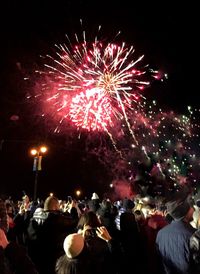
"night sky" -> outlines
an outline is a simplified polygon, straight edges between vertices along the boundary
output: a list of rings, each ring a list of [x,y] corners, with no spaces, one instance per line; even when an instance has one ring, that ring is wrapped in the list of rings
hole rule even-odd
[[[85,150],[84,136],[80,140],[77,133],[72,139],[63,133],[55,136],[48,128],[49,121],[42,122],[37,112],[37,107],[27,102],[26,97],[34,85],[35,78],[34,71],[40,64],[40,55],[44,55],[51,51],[55,43],[62,43],[66,41],[65,34],[71,36],[76,32],[81,34],[80,21],[81,17],[87,37],[95,37],[98,26],[102,25],[102,33],[104,37],[114,37],[117,32],[121,31],[121,40],[135,47],[137,53],[145,55],[146,62],[156,69],[168,74],[168,79],[162,82],[155,82],[145,92],[146,98],[155,98],[161,107],[181,113],[186,110],[187,105],[199,106],[200,93],[198,89],[196,65],[198,66],[197,56],[198,22],[196,14],[197,7],[182,3],[178,7],[168,1],[158,5],[152,2],[147,4],[143,1],[104,1],[87,0],[65,1],[19,1],[11,0],[1,5],[0,12],[1,55],[0,64],[0,130],[1,148],[0,152],[1,168],[1,175],[0,194],[10,194],[16,198],[20,198],[24,189],[31,197],[33,190],[34,174],[32,170],[33,161],[28,152],[30,147],[45,142],[49,147],[48,155],[43,158],[42,166],[43,170],[39,173],[38,185],[38,192],[42,197],[52,191],[63,198],[69,194],[73,194],[73,190],[80,187],[83,191],[83,195],[89,195],[95,191],[101,194],[106,192],[112,179],[107,169],[94,157],[87,158]],[[30,81],[24,81],[24,77],[29,77]]]

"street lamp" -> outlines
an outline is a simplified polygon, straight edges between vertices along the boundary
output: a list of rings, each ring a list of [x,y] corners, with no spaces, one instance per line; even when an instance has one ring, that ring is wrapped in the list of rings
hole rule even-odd
[[[75,192],[77,197],[79,198],[81,194],[81,190],[77,189],[79,190],[75,190],[77,191]]]
[[[33,164],[33,170],[35,173],[34,189],[34,193],[33,198],[35,202],[37,198],[37,189],[38,179],[38,175],[39,171],[43,170],[42,169],[41,165],[42,159],[42,155],[46,153],[47,151],[47,147],[45,146],[39,146],[41,147],[33,148],[30,150],[31,155],[35,156],[34,157]]]

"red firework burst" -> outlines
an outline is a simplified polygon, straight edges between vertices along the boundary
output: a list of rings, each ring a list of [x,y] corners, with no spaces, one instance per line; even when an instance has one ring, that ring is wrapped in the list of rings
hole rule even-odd
[[[94,88],[92,89],[88,89],[84,92],[82,92],[74,97],[73,97],[70,108],[69,115],[72,122],[79,128],[87,129],[88,131],[92,130],[93,131],[98,130],[102,131],[113,125],[112,120],[112,108],[111,104],[110,99],[105,93],[103,89]]]
[[[58,45],[57,57],[47,56],[52,62],[44,64],[48,69],[45,73],[49,79],[43,89],[45,108],[48,101],[48,112],[53,112],[55,117],[59,117],[60,125],[64,119],[68,119],[79,129],[106,131],[115,124],[120,119],[124,119],[130,131],[131,129],[128,120],[129,112],[132,113],[136,104],[137,106],[143,97],[141,93],[145,86],[149,85],[148,81],[141,81],[145,71],[137,70],[137,65],[144,57],[134,58],[134,50],[133,46],[127,48],[124,42],[120,45],[109,43],[105,45],[96,39],[91,43],[83,42],[69,48],[65,45]],[[50,89],[52,82],[54,88]]]

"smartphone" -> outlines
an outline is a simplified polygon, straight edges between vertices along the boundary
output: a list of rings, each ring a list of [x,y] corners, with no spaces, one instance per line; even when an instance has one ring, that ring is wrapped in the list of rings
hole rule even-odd
[[[92,237],[96,237],[97,236],[96,232],[96,228],[92,228],[91,230],[90,228],[90,232]]]

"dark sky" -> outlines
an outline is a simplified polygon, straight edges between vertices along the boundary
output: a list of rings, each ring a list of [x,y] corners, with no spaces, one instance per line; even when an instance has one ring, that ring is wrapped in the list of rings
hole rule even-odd
[[[95,191],[103,193],[110,179],[109,173],[100,164],[95,157],[86,162],[83,141],[78,139],[75,143],[68,143],[68,139],[64,136],[52,136],[38,120],[39,119],[33,110],[33,106],[29,107],[25,99],[31,85],[23,81],[24,76],[32,76],[33,72],[39,61],[39,55],[48,53],[53,48],[55,43],[65,42],[65,34],[71,35],[76,32],[80,32],[80,26],[79,19],[82,18],[84,27],[90,36],[95,35],[99,25],[102,25],[102,32],[104,37],[113,37],[120,29],[122,40],[135,46],[137,52],[144,54],[147,62],[152,66],[168,74],[168,80],[162,82],[154,82],[148,92],[148,97],[156,99],[161,106],[179,112],[183,112],[188,104],[198,106],[200,97],[198,89],[196,65],[198,66],[197,56],[198,20],[196,15],[197,7],[189,5],[189,3],[176,6],[168,1],[158,5],[151,1],[147,4],[143,1],[112,1],[106,0],[98,1],[94,0],[54,1],[18,1],[12,0],[1,3],[0,14],[1,55],[0,64],[0,107],[1,169],[1,181],[0,192],[20,197],[23,189],[32,196],[34,176],[32,169],[32,160],[28,154],[28,149],[32,146],[45,141],[50,148],[48,154],[43,160],[43,170],[39,175],[39,192],[42,196],[52,191],[60,195],[71,191],[75,188],[81,187],[86,195]],[[20,118],[16,121],[11,120],[12,115],[16,115]]]

